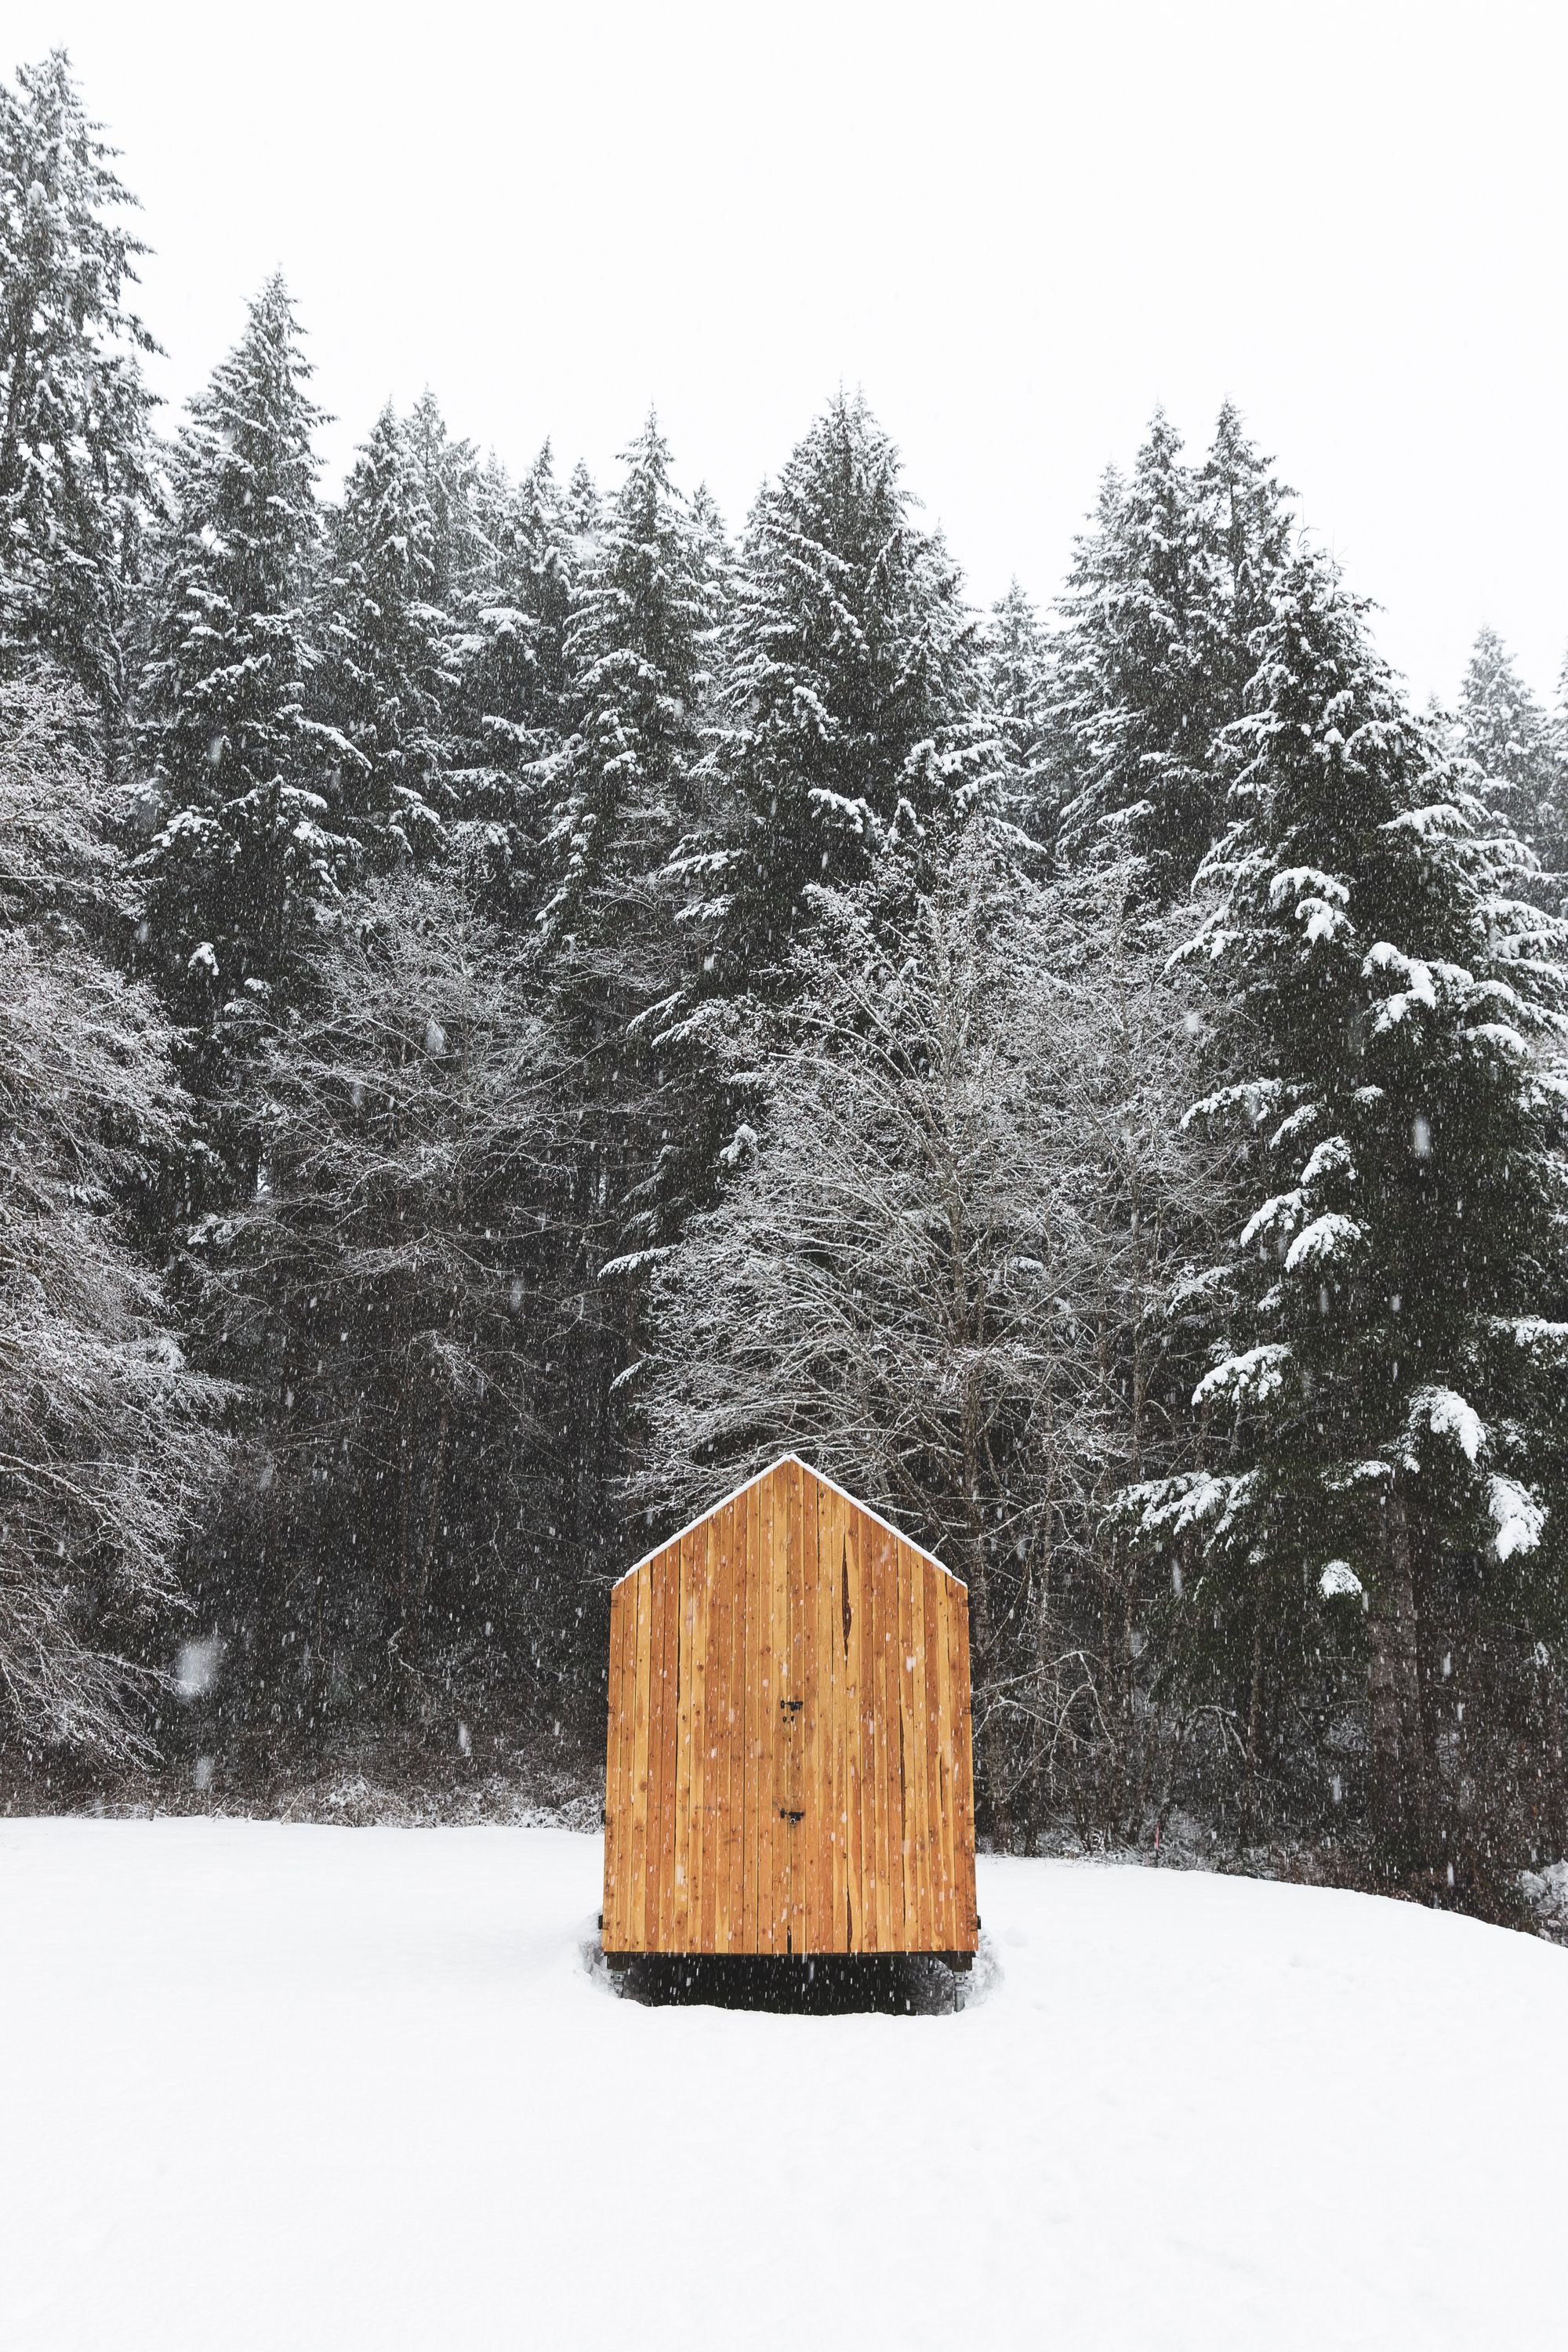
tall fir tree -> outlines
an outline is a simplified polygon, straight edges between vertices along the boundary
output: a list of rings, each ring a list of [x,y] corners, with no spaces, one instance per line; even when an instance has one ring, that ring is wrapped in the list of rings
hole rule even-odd
[[[1520,676],[1500,635],[1485,626],[1479,633],[1462,682],[1458,714],[1459,746],[1477,770],[1479,792],[1539,854],[1546,866],[1560,870],[1565,860],[1564,824],[1568,817],[1568,774],[1548,713]]]
[[[709,565],[710,534],[674,486],[668,446],[652,415],[625,456],[626,473],[604,520],[595,559],[582,581],[566,635],[573,731],[557,761],[545,849],[550,883],[540,922],[552,938],[603,925],[605,905],[626,891],[645,888],[664,866],[690,811],[691,778],[698,753],[698,719],[706,687],[715,619]]]
[[[485,558],[479,511],[481,469],[472,442],[452,437],[434,393],[426,386],[403,424],[404,438],[417,473],[430,520],[432,575],[430,584],[432,601],[446,610],[455,609]]]
[[[781,966],[815,882],[838,886],[861,880],[900,834],[951,818],[980,794],[995,767],[994,746],[982,720],[978,636],[942,540],[915,524],[897,452],[860,397],[838,395],[755,504],[735,570],[712,765],[716,793],[706,833],[689,841],[680,866],[692,888],[692,911],[717,932],[716,957],[731,983]]]
[[[148,394],[140,358],[159,349],[128,301],[142,245],[119,217],[134,201],[111,168],[116,154],[84,112],[64,50],[56,50],[39,65],[19,70],[16,89],[0,86],[0,655],[45,648],[68,669],[104,710],[112,753],[125,690],[126,597],[136,566],[140,528],[150,498]]]
[[[546,443],[521,483],[514,487],[494,461],[476,478],[475,511],[482,551],[459,602],[452,781],[464,846],[494,898],[530,917],[536,910],[541,873],[542,773],[563,740],[568,662],[566,646],[579,570],[579,546]]]
[[[1033,604],[1016,580],[993,608],[984,645],[984,679],[989,715],[1001,750],[998,803],[1011,821],[1044,847],[1053,845],[1059,817],[1050,753],[1051,647]]]
[[[1563,1616],[1561,1369],[1568,1352],[1564,1084],[1545,1051],[1563,1032],[1568,931],[1521,897],[1534,863],[1408,712],[1365,635],[1363,611],[1322,559],[1300,559],[1286,575],[1261,640],[1228,830],[1205,873],[1223,901],[1189,950],[1218,983],[1211,1049],[1224,1081],[1189,1116],[1239,1139],[1248,1211],[1209,1292],[1229,1303],[1215,1356],[1193,1401],[1211,1430],[1213,1468],[1139,1493],[1142,1530],[1186,1559],[1185,1608],[1198,1647],[1250,1654],[1255,1734],[1261,1681],[1285,1623],[1300,1674],[1334,1640],[1334,1612],[1363,1605],[1372,1823],[1391,1863],[1436,1865],[1443,1854],[1439,1633],[1518,1613],[1537,1626]]]
[[[1227,401],[1222,405],[1211,446],[1194,478],[1199,589],[1194,613],[1205,720],[1212,739],[1243,714],[1256,661],[1255,635],[1270,618],[1275,592],[1292,552],[1293,516],[1286,501],[1293,495],[1269,470],[1272,461],[1261,456],[1247,437],[1238,411]]]
[[[1212,737],[1195,639],[1200,558],[1195,488],[1174,429],[1159,411],[1127,481],[1109,474],[1101,488],[1097,530],[1079,541],[1064,598],[1058,675],[1058,720],[1068,782],[1062,825],[1064,849],[1074,865],[1110,862],[1133,853],[1144,862],[1155,895],[1174,897],[1198,863],[1210,839],[1213,793],[1206,763]]]
[[[696,514],[675,485],[668,446],[652,415],[626,454],[624,479],[603,508],[590,556],[577,581],[564,643],[566,739],[536,771],[543,794],[534,966],[562,1061],[561,1125],[571,1186],[560,1226],[571,1255],[556,1277],[573,1317],[573,1347],[556,1361],[557,1419],[574,1430],[577,1489],[569,1538],[586,1556],[605,1539],[607,1498],[628,1463],[624,1377],[637,1364],[649,1268],[674,1234],[713,1161],[715,1100],[701,1047],[679,1021],[688,950],[659,879],[691,811],[714,629],[713,518]]]
[[[587,557],[597,537],[602,522],[602,500],[586,463],[579,458],[569,477],[565,500],[569,529],[577,541],[580,558]]]
[[[1252,660],[1249,644],[1287,552],[1289,530],[1284,496],[1226,404],[1206,461],[1196,470],[1184,463],[1180,437],[1160,411],[1129,478],[1106,477],[1094,530],[1079,541],[1061,611],[1053,724],[1063,806],[1061,836],[1065,856],[1077,866],[1138,858],[1150,896],[1166,903],[1184,895],[1222,821],[1223,784],[1215,748],[1223,730],[1240,717]]]
[[[340,845],[328,827],[328,805],[310,782],[322,752],[305,717],[307,595],[318,534],[312,435],[321,417],[305,391],[310,371],[284,280],[273,277],[252,304],[244,336],[192,407],[172,457],[172,515],[157,590],[144,693],[143,751],[162,809],[163,825],[145,859],[151,951],[170,971],[187,975],[189,1009],[212,1019],[235,990],[272,991],[286,973],[299,924],[334,892]]]
[[[379,867],[432,851],[440,837],[447,756],[445,728],[453,679],[453,622],[441,604],[441,535],[430,500],[431,466],[389,403],[356,458],[328,533],[328,575],[317,609],[321,655],[311,680],[310,705],[319,721],[331,730],[342,753],[337,772],[342,823]]]

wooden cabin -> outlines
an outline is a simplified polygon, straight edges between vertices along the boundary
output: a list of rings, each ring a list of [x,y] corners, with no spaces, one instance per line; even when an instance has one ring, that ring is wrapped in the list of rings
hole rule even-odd
[[[939,1954],[965,1968],[977,1947],[967,1590],[933,1558],[799,1458],[787,1454],[631,1568],[612,1591],[603,1946],[613,1965],[640,1954],[847,1955]]]

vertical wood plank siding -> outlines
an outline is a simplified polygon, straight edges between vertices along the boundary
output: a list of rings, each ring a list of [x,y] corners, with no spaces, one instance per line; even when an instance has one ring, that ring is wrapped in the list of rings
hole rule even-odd
[[[752,1482],[621,1580],[611,1598],[603,1942],[607,1951],[796,1953],[972,1951],[976,1948],[967,1591],[937,1563],[791,1456]]]

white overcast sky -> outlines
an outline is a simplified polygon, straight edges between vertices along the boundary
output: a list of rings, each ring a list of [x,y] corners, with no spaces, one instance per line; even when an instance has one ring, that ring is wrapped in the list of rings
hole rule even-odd
[[[281,265],[309,331],[334,473],[383,401],[434,386],[452,424],[521,468],[548,433],[564,467],[582,454],[602,478],[652,401],[689,486],[706,475],[733,524],[838,382],[860,386],[905,453],[909,478],[986,602],[1016,573],[1040,602],[1054,595],[1103,466],[1130,459],[1156,403],[1196,443],[1228,394],[1300,494],[1300,511],[1382,608],[1380,640],[1419,695],[1453,692],[1478,625],[1500,627],[1543,695],[1568,649],[1567,13],[1560,2],[1088,0],[923,6],[919,0],[597,0],[218,5],[161,0],[5,0],[5,66],[64,43],[145,207],[144,314],[169,352],[158,387],[183,401],[237,337],[247,297]]]

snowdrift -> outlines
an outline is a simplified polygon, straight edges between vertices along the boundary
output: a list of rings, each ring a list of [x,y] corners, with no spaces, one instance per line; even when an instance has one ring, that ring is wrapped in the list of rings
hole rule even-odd
[[[981,1859],[988,1990],[959,2015],[816,2017],[646,2008],[617,1998],[584,1961],[598,1904],[600,1843],[560,1830],[346,1830],[219,1822],[0,1822],[0,2329],[10,2352],[265,2352],[513,2347],[1064,2347],[1089,2352],[1548,2345],[1565,2326],[1557,2248],[1568,2185],[1568,1955],[1520,1936],[1360,1896],[1194,1874]]]

